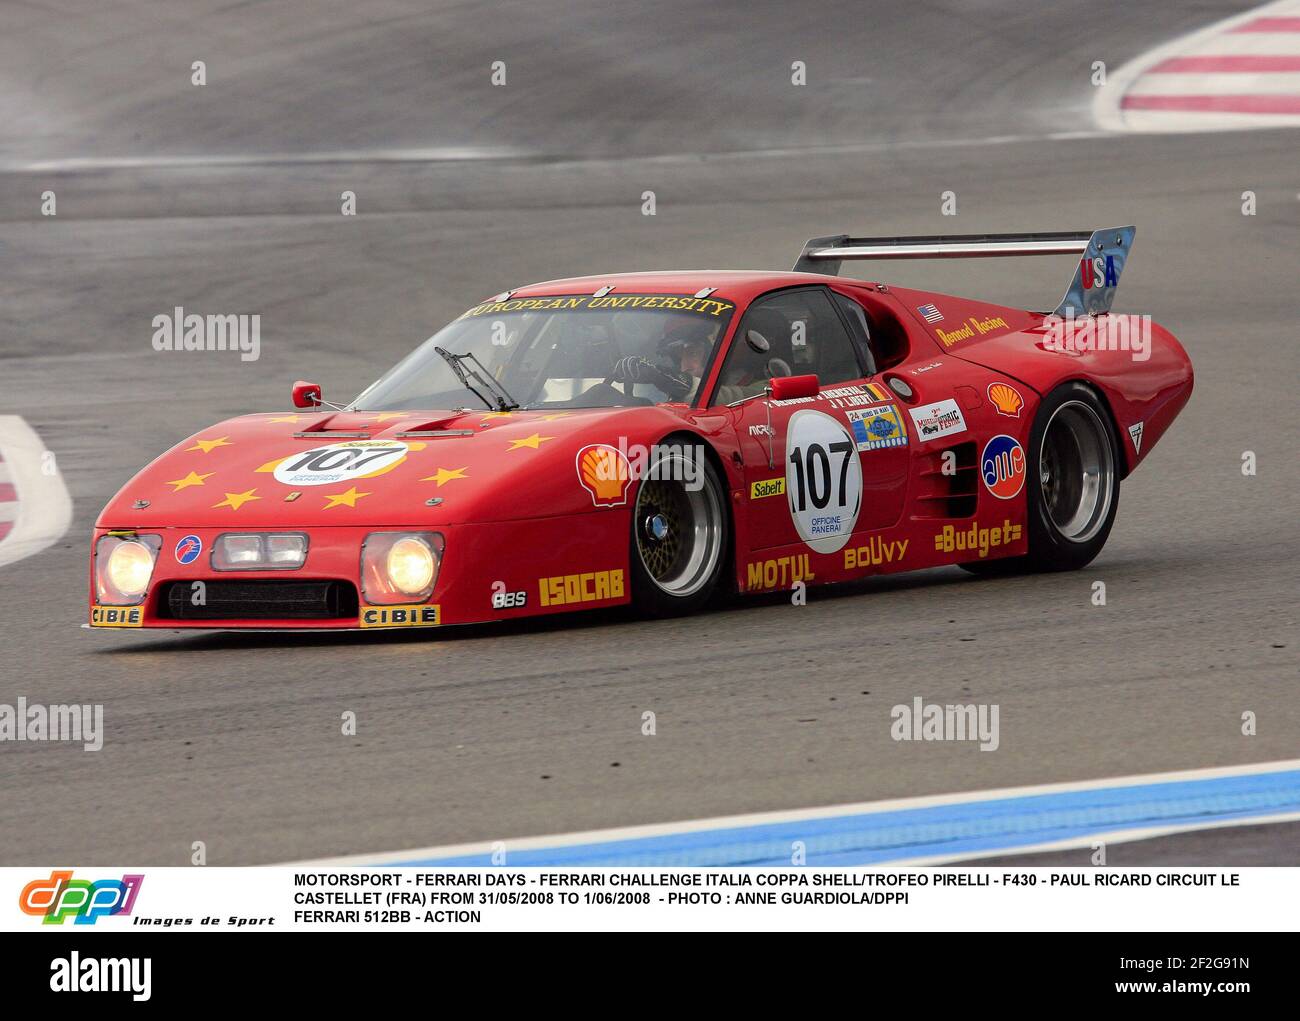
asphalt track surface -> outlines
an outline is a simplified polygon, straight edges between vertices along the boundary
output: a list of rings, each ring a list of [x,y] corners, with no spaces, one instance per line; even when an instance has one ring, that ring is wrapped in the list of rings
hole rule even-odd
[[[62,745],[0,745],[0,864],[186,864],[200,839],[212,865],[272,862],[751,812],[1283,759],[1297,755],[1296,302],[1300,133],[1098,137],[1089,118],[1091,61],[1109,65],[1248,6],[1223,2],[1026,5],[1017,3],[639,4],[196,3],[84,2],[0,7],[0,413],[23,415],[56,454],[75,503],[74,526],[56,547],[0,570],[0,701],[102,702],[108,738],[95,755]],[[1132,222],[1139,233],[1116,307],[1151,313],[1184,341],[1198,372],[1192,403],[1123,491],[1117,524],[1100,559],[1080,574],[981,581],[952,568],[811,593],[806,607],[776,595],[667,623],[608,613],[422,635],[263,636],[85,632],[87,534],[102,504],[138,467],[181,437],[232,414],[285,408],[293,379],[312,378],[347,399],[440,325],[484,296],[534,280],[594,272],[687,267],[788,268],[808,236],[1072,229]],[[1069,275],[1068,259],[872,267],[887,280],[1037,307],[1056,301]],[[262,360],[152,351],[150,318],[179,304],[200,311],[261,311]],[[919,695],[929,701],[1000,704],[1001,747],[891,741],[889,708]],[[1215,833],[1202,862],[1294,863],[1295,827],[1264,827]],[[1154,860],[1180,861],[1196,837],[1168,838]],[[356,191],[360,216],[339,216],[342,190]],[[39,216],[42,191],[56,191],[58,217]],[[506,60],[507,86],[490,86],[491,61]],[[191,61],[206,60],[208,85],[190,85]],[[806,61],[808,86],[790,85],[791,61]],[[956,192],[958,216],[940,216],[940,193]],[[358,713],[358,736],[340,735],[342,712]],[[1242,191],[1258,194],[1258,215],[1241,216]],[[641,736],[642,711],[657,713],[657,736]],[[640,215],[644,190],[657,192],[657,216]],[[1107,583],[1107,606],[1089,604],[1096,580]],[[1242,713],[1255,713],[1258,735],[1242,736]],[[1258,456],[1256,477],[1239,470],[1246,450]]]

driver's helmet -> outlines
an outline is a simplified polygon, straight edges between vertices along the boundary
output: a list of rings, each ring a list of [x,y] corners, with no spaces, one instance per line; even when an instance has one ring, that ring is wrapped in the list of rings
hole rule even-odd
[[[717,326],[695,316],[679,315],[671,315],[665,324],[657,352],[658,359],[676,369],[685,350],[690,347],[710,347]]]

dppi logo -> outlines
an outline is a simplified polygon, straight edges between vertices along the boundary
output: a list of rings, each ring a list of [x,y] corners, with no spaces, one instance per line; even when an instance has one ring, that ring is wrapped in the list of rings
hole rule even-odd
[[[188,565],[198,558],[202,550],[202,541],[198,536],[190,534],[184,537],[177,544],[174,551],[176,560],[183,565]]]
[[[981,469],[984,482],[990,493],[1000,499],[1012,499],[1021,492],[1025,480],[1026,464],[1024,452],[1020,444],[1011,436],[999,435],[990,439],[984,448],[981,460]]]
[[[61,925],[68,916],[75,917],[75,924],[90,925],[105,915],[130,915],[143,880],[143,875],[124,875],[120,880],[112,879],[93,881],[72,879],[73,871],[52,871],[50,878],[34,880],[24,887],[19,898],[20,910],[29,915],[44,916],[44,924]]]
[[[1080,259],[1082,285],[1085,290],[1098,286],[1112,287],[1118,284],[1118,274],[1115,267],[1114,255],[1106,255],[1104,259],[1100,256]]]

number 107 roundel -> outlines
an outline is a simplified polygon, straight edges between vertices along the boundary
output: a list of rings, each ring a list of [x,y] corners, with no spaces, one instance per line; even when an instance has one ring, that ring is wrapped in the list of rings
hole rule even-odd
[[[655,272],[562,280],[508,291],[476,305],[430,337],[346,406],[326,401],[315,383],[296,383],[292,411],[251,414],[219,423],[173,446],[128,482],[98,516],[91,545],[90,625],[100,627],[280,629],[426,628],[631,604],[651,616],[690,612],[715,595],[759,593],[953,564],[977,572],[1078,569],[1101,552],[1117,512],[1121,484],[1154,447],[1192,394],[1193,368],[1179,341],[1147,315],[1112,313],[1112,300],[1136,232],[1125,227],[1088,232],[887,238],[825,237],[809,241],[792,272]],[[1042,255],[1073,256],[1070,288],[1053,311],[1035,311],[841,277],[841,262],[860,259]]]

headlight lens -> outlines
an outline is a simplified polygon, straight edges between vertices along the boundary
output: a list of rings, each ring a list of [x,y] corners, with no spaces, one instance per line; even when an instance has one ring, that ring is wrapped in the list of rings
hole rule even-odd
[[[256,567],[262,562],[261,535],[224,535],[219,537],[214,547],[214,567],[221,569],[233,569],[241,567]]]
[[[220,571],[294,569],[303,566],[308,546],[308,537],[301,533],[227,533],[218,537],[213,546],[211,562],[213,569]]]
[[[434,555],[428,544],[421,538],[410,536],[398,540],[389,551],[386,562],[387,574],[394,587],[404,594],[414,596],[426,590],[433,579],[434,567]]]
[[[131,597],[139,597],[146,591],[152,572],[154,560],[152,552],[140,542],[126,541],[115,547],[109,557],[108,568],[108,576],[111,583],[121,594]]]
[[[439,533],[377,532],[367,536],[362,546],[361,569],[361,590],[366,603],[374,605],[423,602],[430,597],[437,582],[444,546],[443,536]]]
[[[307,536],[300,534],[271,534],[266,537],[266,553],[268,564],[276,566],[301,566],[305,560],[307,545]]]
[[[142,601],[148,589],[161,540],[160,536],[120,536],[106,535],[97,540],[95,557],[96,594],[99,602],[110,605],[136,605]]]

